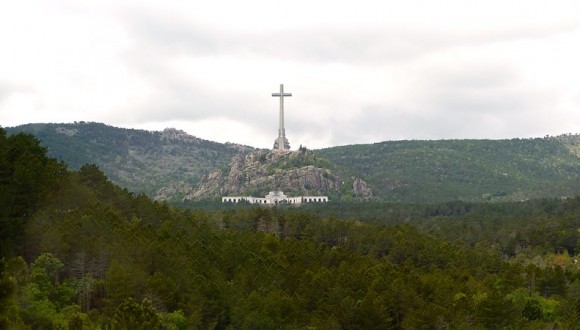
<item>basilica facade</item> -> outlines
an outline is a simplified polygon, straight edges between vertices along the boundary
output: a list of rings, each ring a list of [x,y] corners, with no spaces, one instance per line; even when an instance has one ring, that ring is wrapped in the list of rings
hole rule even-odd
[[[328,202],[328,196],[307,196],[289,197],[285,195],[282,191],[270,191],[265,197],[241,196],[226,196],[222,197],[222,203],[236,203],[245,202],[251,204],[273,205],[284,204],[293,204],[316,203],[324,203]]]

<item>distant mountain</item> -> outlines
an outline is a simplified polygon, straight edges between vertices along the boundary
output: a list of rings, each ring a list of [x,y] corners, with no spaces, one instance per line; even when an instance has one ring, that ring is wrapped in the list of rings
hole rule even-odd
[[[529,139],[495,140],[450,140],[428,141],[391,141],[372,144],[335,147],[315,151],[318,155],[336,164],[339,169],[345,169],[365,179],[372,188],[375,195],[386,201],[405,202],[435,203],[452,200],[487,201],[518,201],[531,198],[548,197],[563,197],[580,195],[580,135],[563,135],[565,136]]]
[[[217,167],[227,166],[234,155],[247,153],[254,148],[235,144],[225,144],[204,140],[175,129],[169,129],[159,132],[111,127],[100,123],[80,122],[72,124],[30,124],[6,129],[9,134],[23,132],[35,135],[48,150],[48,155],[63,161],[72,169],[76,170],[85,163],[93,163],[99,166],[113,182],[134,192],[143,192],[155,198],[162,188],[171,185],[190,185],[197,182],[203,175]],[[171,196],[173,200],[181,196]]]
[[[172,201],[210,199],[223,194],[247,194],[262,195],[273,189],[281,189],[293,195],[313,193],[330,195],[334,199],[348,200],[360,198],[409,203],[435,203],[453,200],[480,201],[517,201],[542,197],[566,197],[580,195],[580,135],[569,135],[532,139],[486,140],[392,141],[371,144],[343,146],[311,151],[287,153],[283,156],[237,144],[223,144],[200,139],[174,129],[155,132],[111,127],[103,124],[82,122],[73,124],[31,124],[6,129],[9,134],[24,132],[34,134],[48,149],[50,155],[66,162],[74,170],[86,163],[95,163],[117,184],[135,192],[143,192],[155,198]]]

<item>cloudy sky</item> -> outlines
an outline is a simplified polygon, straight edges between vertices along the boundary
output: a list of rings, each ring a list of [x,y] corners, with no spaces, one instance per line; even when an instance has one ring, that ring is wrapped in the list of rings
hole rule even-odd
[[[17,0],[0,2],[0,126],[45,122],[97,121],[120,127],[160,130],[172,126],[204,139],[271,148],[278,131],[278,99],[270,96],[284,83],[286,91],[294,94],[285,101],[287,135],[293,149],[302,144],[311,148],[406,139],[507,138],[580,133],[580,1],[576,0],[478,0],[342,1],[338,0],[148,1]]]

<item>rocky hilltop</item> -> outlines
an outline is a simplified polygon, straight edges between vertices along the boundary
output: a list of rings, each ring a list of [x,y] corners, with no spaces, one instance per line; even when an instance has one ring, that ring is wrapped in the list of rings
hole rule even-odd
[[[226,195],[235,196],[251,195],[256,196],[262,196],[273,190],[281,190],[291,196],[312,195],[327,195],[333,197],[338,197],[346,194],[358,198],[367,198],[372,196],[372,191],[364,180],[355,177],[341,178],[332,172],[333,164],[317,156],[310,151],[279,151],[257,150],[244,155],[240,154],[234,156],[228,168],[222,169],[216,169],[203,176],[197,185],[185,195],[184,200],[195,200],[208,199]]]

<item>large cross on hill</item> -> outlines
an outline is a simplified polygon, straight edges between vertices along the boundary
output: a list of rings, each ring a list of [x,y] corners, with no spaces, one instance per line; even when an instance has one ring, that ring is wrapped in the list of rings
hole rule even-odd
[[[280,93],[272,93],[272,97],[280,97],[279,123],[279,135],[274,144],[274,150],[289,150],[290,146],[288,141],[285,135],[284,120],[284,97],[290,97],[293,95],[290,93],[284,93],[284,85],[280,84]]]

